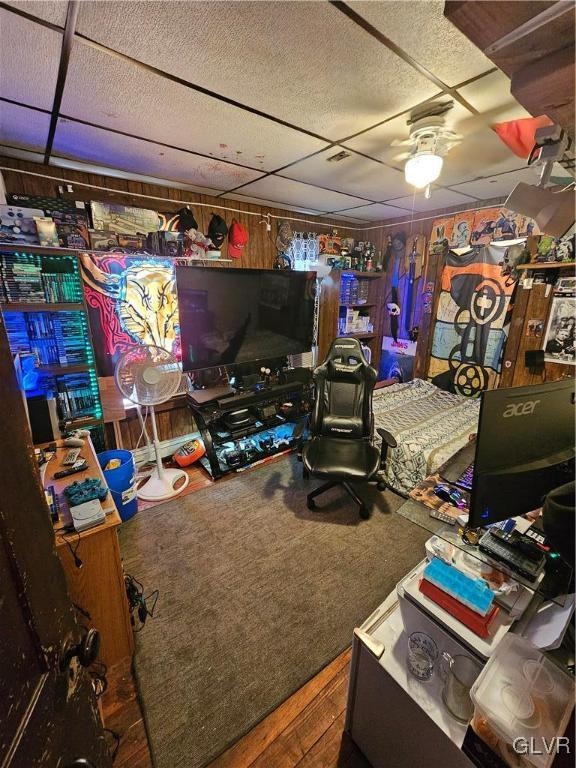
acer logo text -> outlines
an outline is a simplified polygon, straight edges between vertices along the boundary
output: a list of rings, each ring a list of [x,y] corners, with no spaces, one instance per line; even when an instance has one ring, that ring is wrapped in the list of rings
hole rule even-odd
[[[504,418],[516,416],[530,415],[533,414],[536,406],[541,400],[536,400],[532,401],[528,401],[515,404],[509,404],[506,408],[503,414]]]

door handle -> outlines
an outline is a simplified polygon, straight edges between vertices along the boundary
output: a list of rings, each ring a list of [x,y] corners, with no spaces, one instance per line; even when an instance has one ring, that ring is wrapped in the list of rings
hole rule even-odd
[[[85,758],[77,758],[71,763],[67,764],[66,768],[95,768],[94,764],[89,760]]]
[[[89,667],[96,659],[99,652],[101,640],[99,630],[90,627],[78,643],[67,642],[63,647],[60,662],[60,667],[63,672],[68,667],[73,658],[77,657],[80,664],[84,667]],[[78,768],[84,764],[78,762]],[[86,762],[86,766],[91,765]]]

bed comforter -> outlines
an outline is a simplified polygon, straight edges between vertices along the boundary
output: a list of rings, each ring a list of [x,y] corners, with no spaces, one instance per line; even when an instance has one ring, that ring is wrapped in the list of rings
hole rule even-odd
[[[405,496],[428,475],[433,473],[450,457],[467,443],[471,434],[476,432],[481,401],[449,393],[424,380],[417,379],[403,384],[396,384],[374,392],[373,405],[375,428],[386,428],[398,442],[398,448],[389,449],[383,476],[390,488]]]

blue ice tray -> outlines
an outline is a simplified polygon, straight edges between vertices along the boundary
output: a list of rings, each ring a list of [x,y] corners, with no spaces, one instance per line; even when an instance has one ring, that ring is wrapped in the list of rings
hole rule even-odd
[[[491,608],[494,598],[494,592],[489,588],[484,580],[471,578],[453,566],[447,564],[435,556],[425,568],[423,574],[424,578],[480,615],[485,616]]]

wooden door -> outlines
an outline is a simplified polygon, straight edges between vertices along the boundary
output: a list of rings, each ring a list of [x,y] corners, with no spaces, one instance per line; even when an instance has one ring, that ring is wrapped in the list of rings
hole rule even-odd
[[[63,571],[55,550],[54,536],[38,474],[21,394],[17,385],[3,320],[0,313],[0,670],[0,768],[81,768],[107,768],[111,765],[89,673],[81,664],[90,661],[87,646],[86,630],[78,626],[68,594]]]

